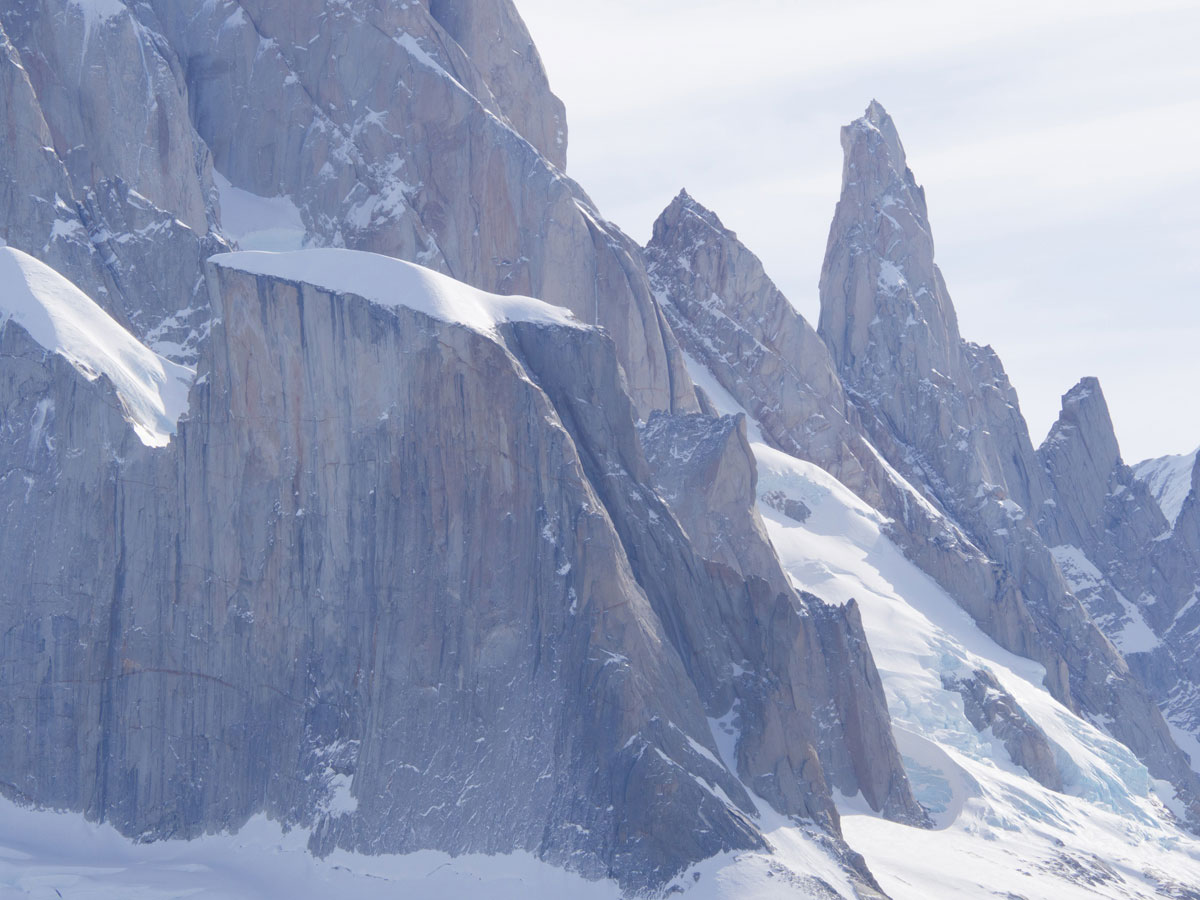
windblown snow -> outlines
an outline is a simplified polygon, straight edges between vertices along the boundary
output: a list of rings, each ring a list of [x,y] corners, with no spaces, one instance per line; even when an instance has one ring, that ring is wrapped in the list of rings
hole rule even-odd
[[[410,308],[447,322],[461,324],[481,333],[492,334],[501,323],[518,321],[573,327],[584,327],[569,310],[528,297],[495,295],[471,287],[450,277],[421,266],[382,255],[338,248],[320,248],[278,253],[246,251],[213,256],[209,260],[218,266],[294,282],[306,283],[331,292],[357,295],[384,306]]]
[[[1172,455],[1144,461],[1133,467],[1136,478],[1146,483],[1151,493],[1159,504],[1164,515],[1173,526],[1178,518],[1185,500],[1191,490],[1192,475],[1200,450],[1188,454]]]
[[[0,246],[0,328],[10,320],[20,325],[45,350],[62,355],[90,381],[102,375],[109,377],[122,403],[127,418],[141,442],[152,447],[166,446],[175,432],[179,418],[187,409],[188,393],[196,371],[169,361],[144,346],[72,283],[50,267],[23,252],[7,246]]]

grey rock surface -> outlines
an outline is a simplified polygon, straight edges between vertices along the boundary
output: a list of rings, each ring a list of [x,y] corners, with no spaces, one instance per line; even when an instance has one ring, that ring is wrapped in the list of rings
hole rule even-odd
[[[186,64],[192,118],[219,171],[236,186],[264,196],[287,195],[298,205],[313,242],[383,253],[434,267],[483,290],[528,295],[570,308],[585,321],[603,325],[613,337],[640,416],[658,408],[692,412],[698,408],[675,341],[650,295],[639,248],[598,213],[586,194],[561,172],[557,130],[562,107],[549,91],[523,25],[509,3],[396,4],[359,0],[329,6],[322,0],[282,5],[254,0],[207,3],[196,0],[155,0],[153,6],[167,41]]]
[[[906,482],[887,462],[871,440],[885,440],[896,456],[896,441],[888,434],[867,436],[856,407],[847,395],[830,352],[815,331],[768,278],[760,262],[716,216],[683,191],[657,219],[646,253],[652,287],[684,350],[713,374],[722,388],[756,420],[766,441],[787,453],[819,464],[866,501],[894,519],[890,537],[915,561],[966,604],[996,595],[1000,584],[994,565],[937,505]],[[978,615],[989,615],[987,608],[977,608]]]
[[[797,812],[788,779],[778,775],[782,757],[791,771],[802,773],[811,767],[804,754],[816,754],[830,784],[849,796],[861,791],[873,809],[899,822],[924,825],[927,817],[913,797],[891,733],[880,682],[855,607],[831,608],[812,595],[796,593],[781,569],[756,508],[757,470],[746,436],[744,417],[672,416],[658,412],[641,431],[651,477],[701,557],[707,577],[696,581],[695,596],[720,596],[731,569],[746,581],[745,600],[735,596],[723,603],[720,626],[712,620],[688,639],[696,645],[713,642],[722,629],[728,646],[714,666],[714,694],[723,694],[725,677],[718,667],[734,661],[734,704],[744,728],[751,726],[739,749],[739,773],[781,812]],[[652,561],[651,553],[636,547],[630,557]],[[804,710],[797,707],[797,685],[804,685]],[[661,527],[653,542],[662,544]],[[764,712],[763,694],[770,687]],[[717,712],[726,705],[722,695]]]
[[[463,49],[483,75],[501,115],[548,160],[561,170],[566,170],[567,150],[567,125],[565,107],[551,92],[547,76],[538,53],[512,0],[431,0],[430,13]]]
[[[174,0],[101,7],[60,0],[15,0],[0,11],[13,98],[8,113],[19,148],[5,160],[11,189],[0,225],[11,244],[60,268],[138,335],[177,360],[194,361],[209,324],[200,261],[225,248],[213,164],[234,186],[265,197],[286,196],[298,204],[311,243],[371,250],[429,265],[486,290],[538,296],[605,326],[616,339],[627,381],[641,417],[658,408],[693,412],[698,405],[670,329],[651,297],[639,248],[600,215],[584,192],[565,175],[566,119],[520,17],[509,0],[395,4],[364,0],[334,4]]]
[[[141,338],[176,360],[194,362],[209,319],[200,265],[205,256],[229,248],[218,235],[209,153],[190,123],[188,90],[178,58],[160,35],[141,19],[149,12],[140,7],[82,5],[65,0],[15,0],[0,9],[0,28],[6,33],[13,63],[20,66],[27,84],[13,106],[43,123],[40,128],[22,127],[6,145],[6,159],[26,203],[37,207],[33,216],[18,206],[0,210],[0,228],[7,231],[9,243],[43,260],[66,274]]]
[[[1091,718],[1132,749],[1156,776],[1170,780],[1190,805],[1200,796],[1200,785],[1147,690],[1070,591],[1036,524],[1054,490],[1033,448],[1015,394],[994,351],[962,340],[952,303],[933,256],[933,241],[923,192],[913,177],[893,122],[878,103],[872,102],[865,115],[841,131],[845,158],[842,195],[837,205],[822,273],[820,329],[871,440],[904,477],[950,515],[997,566],[999,591],[963,604],[985,630],[1003,646],[1045,665],[1047,686],[1061,702]]]
[[[854,614],[791,593],[759,533],[729,536],[741,570],[699,554],[669,507],[649,488],[650,472],[612,341],[596,329],[511,323],[493,337],[419,313],[210,263],[207,284],[217,317],[187,415],[168,449],[153,452],[135,439],[107,380],[90,381],[9,321],[0,335],[0,504],[23,528],[6,532],[0,624],[4,693],[0,700],[0,783],[10,797],[85,813],[147,840],[235,828],[256,812],[313,829],[312,850],[528,852],[588,874],[643,889],[716,852],[765,846],[743,779],[779,810],[818,822],[869,895],[871,876],[840,841],[830,785],[863,794],[894,815],[919,816],[895,749],[877,674]],[[732,529],[752,519],[753,467],[740,433],[726,451],[739,472],[728,500]],[[740,733],[732,772],[720,757],[709,718]]]
[[[1173,521],[1166,516],[1150,485],[1123,462],[1102,387],[1095,378],[1085,378],[1063,397],[1062,410],[1038,454],[1053,487],[1053,503],[1047,505],[1038,526],[1052,548],[1073,589],[1148,686],[1168,720],[1187,734],[1200,736],[1200,667],[1194,635],[1200,619],[1193,610],[1200,588],[1200,534],[1195,527],[1195,502],[1184,485],[1170,485],[1174,494],[1184,494]]]

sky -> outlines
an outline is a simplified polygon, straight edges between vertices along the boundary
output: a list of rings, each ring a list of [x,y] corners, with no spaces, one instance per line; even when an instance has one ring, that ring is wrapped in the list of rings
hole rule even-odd
[[[860,115],[872,97],[884,104],[897,124],[915,175],[926,191],[936,249],[966,339],[996,348],[1018,393],[1035,445],[1041,442],[1059,411],[1060,397],[1084,375],[1100,377],[1126,462],[1197,449],[1200,435],[1200,0],[1012,0],[999,4],[912,0],[885,2],[857,0],[516,0],[569,116],[568,172],[587,190],[604,215],[642,243],[648,239],[653,221],[682,186],[717,214],[757,255],[795,307],[815,325],[819,308],[817,282],[841,177],[840,127]]]

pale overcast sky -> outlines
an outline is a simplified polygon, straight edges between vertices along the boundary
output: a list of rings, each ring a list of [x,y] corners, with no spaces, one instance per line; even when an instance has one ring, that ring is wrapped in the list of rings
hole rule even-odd
[[[657,214],[684,185],[762,258],[769,274],[815,326],[818,311],[817,280],[842,172],[838,128],[861,114],[872,96],[884,104],[898,125],[913,172],[926,189],[937,253],[967,339],[994,345],[1018,391],[1036,446],[1058,413],[1059,397],[1085,374],[1101,378],[1126,460],[1194,450],[1200,441],[1200,1],[1194,0],[1013,0],[1003,3],[808,0],[516,0],[569,114],[569,170],[609,218],[643,243]]]

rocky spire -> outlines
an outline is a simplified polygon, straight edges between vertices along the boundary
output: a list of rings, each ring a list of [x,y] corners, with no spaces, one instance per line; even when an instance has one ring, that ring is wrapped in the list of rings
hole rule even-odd
[[[1175,522],[1165,516],[1149,485],[1123,462],[1102,390],[1096,378],[1085,378],[1063,397],[1062,412],[1038,453],[1051,483],[1053,502],[1045,507],[1037,525],[1048,543],[1054,547],[1070,586],[1148,686],[1171,722],[1186,732],[1200,734],[1200,704],[1196,700],[1200,686],[1200,662],[1193,635],[1199,622],[1193,614],[1194,600],[1200,588],[1200,503],[1194,493],[1185,500]],[[1200,472],[1192,471],[1193,489]]]
[[[1023,507],[1037,509],[1046,494],[1014,390],[992,349],[962,341],[955,311],[934,256],[934,244],[923,190],[914,180],[893,122],[879,103],[873,101],[865,115],[841,130],[845,157],[842,195],[836,209],[820,281],[821,307],[819,330],[833,354],[847,387],[898,439],[924,456],[923,469],[940,473],[934,492],[942,503],[969,502],[981,485],[987,491],[998,488]]]
[[[833,362],[818,335],[771,281],[757,257],[713,213],[683,190],[656,220],[646,254],[651,283],[674,332],[689,354],[709,367],[723,387],[759,421],[770,440],[787,451],[829,467],[859,469],[852,450],[844,446],[850,433],[846,420],[848,405]],[[851,484],[858,481],[848,469],[841,472]]]
[[[1103,527],[1102,512],[1122,462],[1116,436],[1106,402],[1098,380],[1087,376],[1063,396],[1061,412],[1037,454],[1053,486],[1055,504],[1047,509],[1044,518],[1059,524],[1055,534],[1048,534],[1047,539],[1053,544],[1071,543],[1081,546],[1088,542],[1082,535]]]
[[[833,221],[820,282],[821,304],[820,329],[872,442],[907,479],[937,501],[1006,575],[998,591],[981,605],[952,589],[985,631],[1007,648],[1040,661],[1047,669],[1046,685],[1062,702],[1091,716],[1109,721],[1113,735],[1133,749],[1157,777],[1168,778],[1193,802],[1200,787],[1147,691],[1072,594],[1036,525],[1054,490],[1033,447],[1015,393],[995,352],[962,339],[949,293],[934,260],[934,244],[923,190],[915,183],[892,119],[874,101],[863,116],[841,130],[845,158],[842,192]],[[1075,395],[1067,418],[1078,416],[1081,435],[1103,434],[1107,416],[1101,405],[1088,404],[1087,385]],[[1095,451],[1099,470],[1114,457],[1113,442],[1099,441]],[[1094,509],[1096,496],[1079,503]]]

